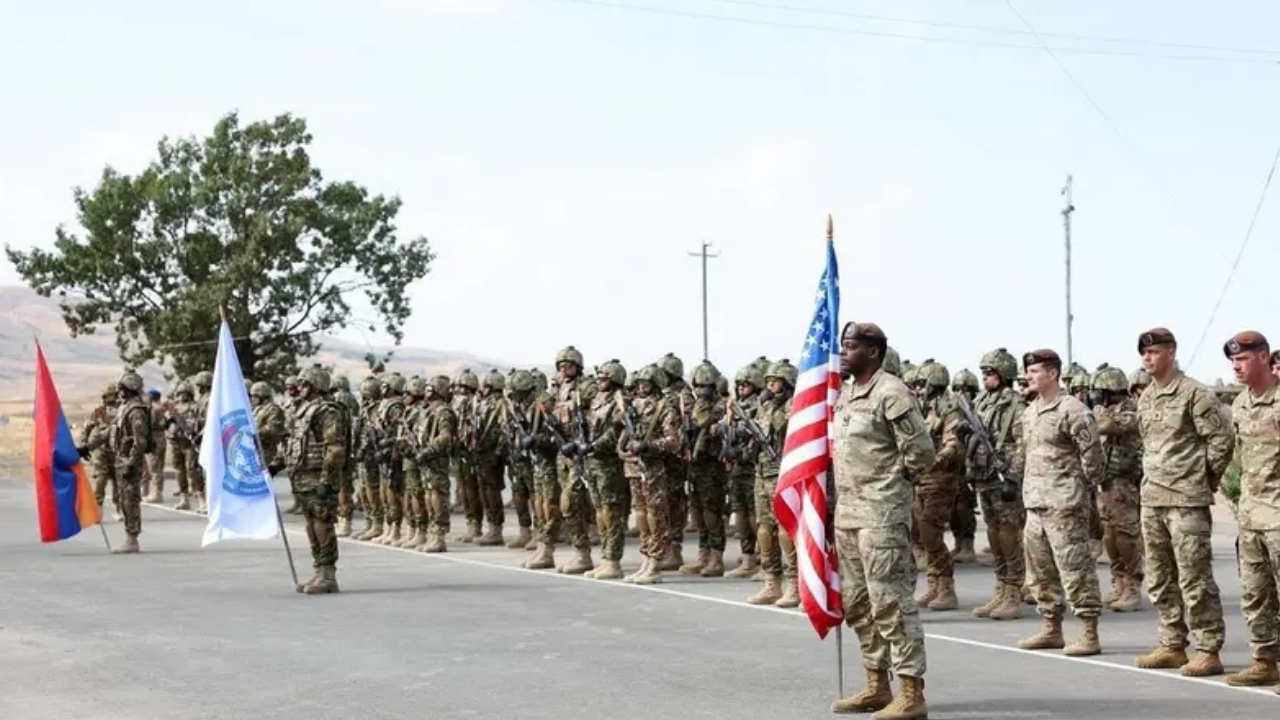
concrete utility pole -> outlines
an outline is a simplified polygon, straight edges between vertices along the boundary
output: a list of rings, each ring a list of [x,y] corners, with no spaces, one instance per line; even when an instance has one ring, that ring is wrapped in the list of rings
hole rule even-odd
[[[718,257],[720,253],[709,253],[708,249],[713,245],[710,241],[703,240],[701,244],[700,251],[687,253],[691,256],[700,258],[701,264],[702,325],[703,343],[703,360],[709,360],[708,298],[708,259]]]
[[[1069,174],[1061,193],[1065,199],[1065,205],[1061,212],[1063,219],[1065,239],[1065,307],[1066,317],[1066,364],[1069,368],[1073,362],[1073,339],[1072,287],[1071,264],[1072,257],[1071,236],[1071,217],[1075,209],[1072,200],[1072,191],[1073,177]]]

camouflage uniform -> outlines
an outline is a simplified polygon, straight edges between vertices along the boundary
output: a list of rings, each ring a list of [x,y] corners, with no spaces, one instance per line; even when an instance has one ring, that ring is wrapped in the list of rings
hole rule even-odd
[[[1160,647],[1137,661],[1142,668],[1183,668],[1183,673],[1199,676],[1223,673],[1219,653],[1223,643],[1225,628],[1219,588],[1212,573],[1212,497],[1233,456],[1232,430],[1223,408],[1207,387],[1177,371],[1167,385],[1151,384],[1139,399],[1138,408],[1144,453],[1141,511],[1150,600],[1159,614]],[[1201,655],[1189,665],[1185,652],[1189,633]]]
[[[739,566],[726,575],[733,578],[751,578],[760,570],[757,555],[757,526],[755,504],[756,458],[748,450],[752,442],[740,416],[755,417],[760,404],[758,394],[765,386],[763,374],[750,365],[736,373],[735,381],[739,394],[735,407],[724,415],[717,429],[728,473],[731,506],[737,520],[737,533],[739,537],[741,558]]]
[[[1102,402],[1095,402],[1093,410],[1106,461],[1106,472],[1099,496],[1099,507],[1104,534],[1103,542],[1110,562],[1112,582],[1111,592],[1103,602],[1104,606],[1121,613],[1138,609],[1143,572],[1143,561],[1139,490],[1142,478],[1142,444],[1136,401],[1128,396],[1128,382],[1123,372],[1117,368],[1105,367],[1092,376],[1092,391]]]
[[[404,511],[404,484],[403,463],[397,443],[405,411],[403,395],[406,380],[400,375],[393,373],[382,379],[382,396],[376,412],[375,434],[378,445],[378,460],[381,479],[381,489],[384,511],[384,529],[382,534],[370,540],[375,544],[392,545],[402,541],[401,530]]]
[[[475,408],[476,398],[479,388],[479,378],[469,369],[464,369],[453,379],[451,405],[459,425],[458,447],[455,453],[455,473],[458,482],[457,492],[466,520],[465,529],[453,538],[463,542],[473,542],[481,533],[483,510],[475,461],[471,447],[478,439],[479,427]]]
[[[343,406],[325,397],[329,387],[329,377],[324,370],[314,367],[302,371],[300,386],[306,394],[298,404],[295,422],[288,443],[287,461],[289,466],[292,491],[302,509],[315,572],[310,580],[297,586],[298,592],[309,594],[337,593],[339,588],[336,578],[336,564],[339,558],[339,545],[336,533],[337,501],[343,467],[346,462],[346,442],[350,434],[344,423],[346,412]]]
[[[166,421],[170,410],[168,402],[162,401],[158,390],[152,390],[153,395],[149,395],[152,418],[153,436],[153,451],[147,457],[146,467],[143,478],[143,485],[148,488],[144,501],[150,503],[159,503],[163,501],[163,487],[167,445],[166,440]]]
[[[511,549],[537,549],[532,532],[535,514],[540,518],[541,514],[533,510],[534,486],[534,455],[531,449],[533,445],[528,420],[532,413],[532,394],[535,388],[533,377],[527,370],[516,370],[506,379],[502,411],[502,419],[508,438],[507,466],[512,488],[512,501],[519,526],[519,536],[506,545]]]
[[[377,438],[376,433],[377,409],[381,393],[381,381],[375,376],[371,376],[362,381],[359,413],[355,425],[356,450],[354,454],[359,482],[359,492],[365,518],[365,527],[353,538],[357,540],[371,540],[383,534],[385,513],[381,491],[381,469],[377,459]]]
[[[963,482],[967,425],[956,401],[948,394],[949,374],[945,366],[934,361],[921,367],[918,375],[926,384],[921,408],[936,453],[933,467],[915,482],[913,517],[919,543],[926,555],[927,584],[923,593],[915,599],[916,604],[937,611],[953,610],[959,606],[955,588],[952,556],[945,542],[945,530],[955,508],[957,487]]]
[[[274,400],[274,391],[266,382],[256,382],[251,385],[249,394],[254,413],[254,421],[258,431],[258,436],[265,456],[264,461],[269,473],[274,476],[285,468],[284,444],[288,437],[285,412]]]
[[[170,463],[175,470],[178,487],[179,500],[174,509],[183,510],[191,510],[190,497],[196,477],[201,476],[202,470],[198,463],[198,446],[194,441],[200,431],[201,418],[198,405],[194,399],[194,392],[186,381],[177,383],[174,393],[175,400],[165,421],[165,430],[170,458]]]
[[[429,525],[426,491],[418,461],[417,438],[427,411],[424,399],[426,391],[426,380],[416,376],[407,380],[405,386],[405,415],[399,426],[397,441],[398,453],[401,458],[404,481],[404,493],[410,531],[395,545],[408,549],[417,549],[426,544]]]
[[[582,376],[583,360],[580,352],[571,346],[560,351],[556,358],[557,369],[561,371],[559,386],[555,388],[554,405],[547,419],[557,449],[563,451],[565,445],[583,440],[585,417],[594,398],[593,386]],[[587,527],[590,503],[584,468],[561,452],[556,461],[556,472],[560,494],[558,501],[560,512],[569,541],[575,551],[574,560],[558,567],[559,572],[569,574],[581,574],[594,568],[590,552],[590,540]],[[576,366],[578,374],[568,378],[562,373],[567,366]]]
[[[872,712],[892,703],[923,702],[919,692],[926,669],[925,635],[913,596],[916,579],[910,533],[913,511],[913,483],[935,465],[935,450],[926,423],[904,382],[878,368],[865,384],[845,383],[833,417],[832,461],[836,487],[834,538],[839,567],[845,621],[858,635],[868,686],[861,694],[836,701],[834,712]],[[883,340],[883,333],[874,325],[848,325],[841,340]],[[894,701],[889,686],[890,669],[902,678],[904,696]]]
[[[206,480],[203,469],[198,462],[198,454],[204,427],[204,422],[207,417],[213,378],[212,373],[207,370],[197,374],[194,381],[199,395],[195,421],[193,428],[194,433],[193,452],[196,456],[188,470],[191,484],[191,491],[197,501],[195,511],[202,514],[208,514],[208,503],[206,487]]]
[[[425,493],[429,526],[426,541],[419,549],[427,554],[447,551],[447,539],[451,524],[451,510],[449,506],[450,482],[449,468],[451,457],[457,447],[459,427],[458,419],[451,406],[449,397],[450,383],[448,376],[439,375],[432,378],[426,388],[427,409],[418,428],[418,449],[417,463]]]
[[[113,549],[114,553],[135,553],[139,551],[137,539],[142,529],[140,482],[147,452],[153,449],[153,433],[149,404],[142,399],[143,381],[136,373],[126,372],[117,383],[123,402],[117,411],[109,433],[109,445],[115,460],[115,472],[120,494],[120,507],[127,537],[125,544]]]
[[[537,551],[523,566],[529,569],[554,569],[554,546],[561,540],[562,522],[559,503],[560,489],[556,464],[559,445],[548,428],[547,415],[554,400],[548,389],[547,377],[535,369],[529,372],[534,381],[533,398],[525,424],[531,434],[524,442],[528,444],[532,462],[534,486],[534,510],[538,518]]]
[[[690,497],[691,470],[687,457],[692,426],[690,415],[694,400],[691,390],[683,378],[683,361],[671,353],[667,353],[654,364],[663,376],[659,381],[663,394],[676,408],[681,424],[682,451],[664,460],[667,464],[667,477],[672,484],[667,493],[667,509],[669,516],[666,524],[669,543],[669,547],[660,564],[661,571],[675,571],[684,565],[683,554],[683,536],[687,530],[700,530],[702,522],[701,513],[696,513],[691,518],[691,506],[697,506],[700,501],[696,496]]]
[[[955,548],[953,552],[953,562],[957,564],[965,564],[973,562],[976,558],[974,545],[977,528],[977,516],[978,500],[971,484],[962,480],[957,483],[956,501],[949,521],[949,525],[955,541]],[[967,369],[963,369],[952,379],[952,393],[964,396],[965,400],[972,405],[981,389],[977,377]]]
[[[796,607],[799,603],[796,581],[798,576],[795,547],[790,536],[784,531],[780,531],[773,508],[773,500],[780,470],[780,462],[792,405],[792,395],[799,371],[785,359],[773,364],[765,375],[766,385],[771,380],[782,380],[782,389],[761,402],[753,421],[764,437],[764,442],[753,442],[756,458],[755,502],[757,521],[757,546],[765,578],[765,586],[755,595],[746,599],[749,604],[774,604],[780,607]]]
[[[692,478],[691,507],[693,512],[700,514],[699,531],[699,554],[696,561],[682,566],[679,571],[688,574],[699,574],[704,577],[719,577],[724,575],[723,554],[726,543],[725,530],[726,472],[721,459],[721,438],[714,430],[726,414],[725,405],[718,395],[717,384],[721,374],[710,362],[704,361],[695,368],[692,376],[695,399],[689,412],[690,430],[685,439]]]
[[[483,380],[480,396],[475,405],[474,412],[479,425],[475,446],[470,448],[476,461],[475,465],[482,512],[487,524],[485,532],[474,539],[477,546],[499,546],[504,543],[503,532],[505,513],[502,494],[505,488],[505,453],[501,403],[505,380],[503,375],[494,370],[486,374]]]
[[[351,524],[354,512],[356,495],[355,485],[357,461],[355,450],[358,442],[357,426],[360,409],[359,403],[350,390],[350,381],[346,375],[338,375],[331,379],[331,398],[342,406],[345,412],[344,423],[351,431],[346,443],[348,450],[341,475],[338,503],[338,518],[337,533],[338,537],[349,537],[352,533]]]
[[[667,526],[671,519],[668,494],[674,482],[668,475],[671,465],[665,460],[679,455],[682,444],[679,411],[672,399],[660,393],[667,377],[660,368],[651,365],[638,370],[635,375],[638,396],[633,400],[623,400],[626,430],[619,437],[617,452],[624,462],[636,463],[650,532],[640,548],[642,561],[639,569],[623,581],[638,584],[661,584],[663,560],[669,554],[670,534]]]
[[[82,456],[88,454],[91,478],[93,482],[95,499],[99,507],[103,509],[108,485],[111,490],[111,500],[117,514],[121,513],[121,501],[120,488],[116,478],[115,459],[109,441],[110,432],[115,420],[117,401],[117,385],[113,383],[105,388],[102,395],[102,405],[95,409],[82,429],[79,441],[79,448]]]
[[[619,361],[611,360],[597,368],[598,384],[587,418],[589,429],[585,442],[575,442],[571,457],[583,455],[602,540],[601,563],[599,567],[587,572],[586,576],[596,579],[619,579],[624,577],[620,564],[625,542],[626,519],[625,510],[629,503],[630,488],[624,472],[623,461],[617,454],[617,446],[624,424],[622,416],[624,410],[620,402],[621,388],[625,381],[626,371]]]

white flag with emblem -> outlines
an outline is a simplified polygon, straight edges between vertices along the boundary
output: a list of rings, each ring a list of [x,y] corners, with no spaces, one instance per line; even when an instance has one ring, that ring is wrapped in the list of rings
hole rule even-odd
[[[203,536],[202,547],[226,539],[272,539],[279,535],[277,505],[271,478],[262,455],[256,425],[229,327],[224,320],[221,326],[212,385],[199,453],[199,462],[204,471],[209,511],[209,523]]]

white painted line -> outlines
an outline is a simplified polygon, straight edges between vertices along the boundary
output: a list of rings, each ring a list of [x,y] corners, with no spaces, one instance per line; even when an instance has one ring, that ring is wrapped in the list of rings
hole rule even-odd
[[[565,575],[552,570],[534,570],[451,555],[447,553],[429,553],[353,540],[349,538],[339,538],[340,542],[358,547],[398,552],[422,558],[462,565],[584,583],[597,587],[614,587],[649,592],[698,601],[759,611],[777,613],[800,618],[805,617],[797,610],[750,604],[745,602],[705,595],[653,585],[635,585],[616,581],[596,580],[578,575]],[[1154,670],[1087,657],[1073,657],[1051,652],[1025,650],[1016,647],[959,637],[926,632],[926,639],[1043,659],[1054,660],[1134,673],[1152,677],[1198,684],[1204,686],[1231,691],[1244,692],[1280,699],[1275,690],[1268,687],[1235,687],[1213,678],[1186,677],[1175,671]],[[207,516],[158,504],[142,503],[146,506],[203,519]],[[289,534],[306,538],[305,530],[285,529]]]

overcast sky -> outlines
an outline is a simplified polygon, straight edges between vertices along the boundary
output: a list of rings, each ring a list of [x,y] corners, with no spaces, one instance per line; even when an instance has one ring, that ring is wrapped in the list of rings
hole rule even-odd
[[[824,214],[833,213],[842,275],[842,320],[876,320],[907,359],[941,358],[955,371],[994,347],[1065,349],[1061,188],[1068,172],[1075,174],[1075,356],[1091,369],[1103,360],[1132,370],[1139,331],[1166,324],[1182,339],[1182,364],[1206,380],[1229,373],[1220,344],[1245,326],[1280,337],[1273,269],[1279,262],[1280,188],[1275,186],[1195,363],[1189,363],[1241,244],[1280,139],[1280,4],[1259,0],[1011,1],[1040,36],[1032,35],[1006,0],[284,0],[204,2],[0,2],[0,239],[18,246],[49,244],[57,222],[73,221],[70,188],[92,183],[106,162],[129,172],[147,164],[161,135],[205,134],[222,113],[237,108],[248,121],[289,111],[306,117],[316,137],[313,157],[329,178],[347,178],[404,199],[401,230],[430,237],[440,259],[414,293],[406,345],[465,350],[518,363],[546,363],[564,344],[576,344],[592,366],[615,356],[631,367],[675,350],[690,368],[701,354],[699,262],[689,255],[707,238],[722,255],[710,261],[711,358],[728,371],[759,355],[798,358],[822,264]],[[20,281],[0,259],[0,284]],[[1039,44],[1056,47],[1066,73]],[[1061,35],[1127,39],[1106,43]]]

